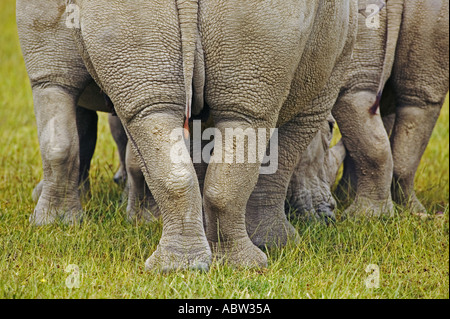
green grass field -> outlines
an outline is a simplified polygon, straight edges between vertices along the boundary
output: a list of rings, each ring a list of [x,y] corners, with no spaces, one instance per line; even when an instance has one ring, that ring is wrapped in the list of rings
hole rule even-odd
[[[0,4],[0,298],[269,298],[449,298],[449,110],[448,99],[417,174],[417,189],[419,197],[431,212],[443,211],[445,217],[420,220],[403,211],[393,218],[368,221],[344,221],[330,227],[293,221],[302,237],[300,244],[269,252],[269,267],[263,270],[234,270],[214,263],[208,273],[182,272],[167,274],[148,273],[143,270],[144,262],[156,248],[161,232],[161,224],[133,225],[124,221],[125,207],[119,203],[121,189],[112,182],[112,177],[119,164],[114,144],[109,132],[105,115],[101,115],[98,144],[92,165],[92,197],[83,204],[88,214],[82,226],[72,227],[56,225],[37,228],[29,226],[28,219],[34,207],[31,197],[32,189],[42,177],[42,170],[31,93],[16,33],[15,20],[15,0],[2,0]],[[370,263],[380,267],[380,288],[368,288],[366,268]],[[79,265],[80,288],[67,288],[66,281],[72,275],[64,270],[71,264]]]

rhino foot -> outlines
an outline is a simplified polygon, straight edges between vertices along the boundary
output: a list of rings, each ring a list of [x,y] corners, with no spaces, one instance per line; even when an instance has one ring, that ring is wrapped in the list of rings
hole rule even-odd
[[[43,186],[44,184],[42,180],[36,185],[37,186],[33,189],[32,194],[32,198],[33,202],[37,203],[41,195],[43,188]]]
[[[210,242],[211,249],[215,260],[220,263],[236,268],[262,268],[267,267],[267,255],[257,247],[247,238],[242,238],[242,239],[233,241],[223,242]]]
[[[208,271],[211,263],[212,256],[211,251],[206,241],[200,243],[196,245],[191,245],[187,243],[190,241],[182,241],[178,241],[184,247],[175,247],[175,245],[165,245],[159,244],[156,250],[147,260],[145,264],[146,270],[150,271],[157,270],[155,271],[167,272],[185,270],[203,271],[204,272]]]
[[[343,213],[344,217],[362,217],[373,218],[385,216],[389,217],[393,217],[395,213],[394,203],[390,200],[375,200],[367,198],[361,197],[357,197],[355,200]]]
[[[34,213],[30,216],[29,221],[32,225],[37,226],[43,226],[55,223],[60,222],[67,225],[73,225],[81,223],[84,216],[84,212],[80,207],[60,209],[52,208],[48,209],[44,209],[38,204],[34,211]]]
[[[278,214],[274,214],[273,211],[266,208],[262,212],[260,207],[255,218],[251,216],[255,216],[250,210],[251,208],[247,207],[248,213],[246,219],[246,224],[247,232],[252,242],[258,247],[285,247],[289,242],[298,243],[300,239],[298,232],[287,219],[283,210]]]

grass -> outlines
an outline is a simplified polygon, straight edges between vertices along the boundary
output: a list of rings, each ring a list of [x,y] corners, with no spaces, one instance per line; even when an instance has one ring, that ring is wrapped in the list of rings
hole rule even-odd
[[[31,93],[16,33],[13,0],[5,0],[0,5],[0,294],[1,298],[269,298],[449,298],[449,107],[447,102],[417,174],[418,196],[430,211],[445,211],[445,217],[425,221],[417,219],[404,212],[391,219],[382,219],[371,221],[344,221],[330,227],[293,221],[301,236],[300,244],[268,252],[270,265],[264,270],[235,270],[214,263],[208,273],[182,272],[167,274],[148,273],[143,270],[144,262],[155,249],[161,233],[161,224],[135,225],[127,223],[124,218],[125,206],[119,203],[121,190],[112,181],[112,176],[119,164],[114,144],[109,132],[105,115],[100,115],[99,141],[92,165],[92,197],[83,203],[88,215],[82,226],[73,227],[58,225],[37,228],[29,226],[28,219],[34,207],[31,197],[32,189],[42,177],[41,163]],[[368,289],[365,284],[369,274],[364,270],[370,263],[380,266],[380,288]],[[80,287],[71,289],[66,286],[66,280],[71,274],[64,271],[71,263],[80,267]]]

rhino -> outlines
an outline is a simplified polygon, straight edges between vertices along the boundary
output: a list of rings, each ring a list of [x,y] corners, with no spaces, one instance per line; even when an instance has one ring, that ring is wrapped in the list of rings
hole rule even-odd
[[[88,85],[94,81],[111,101],[129,139],[129,143],[161,212],[163,223],[162,235],[157,248],[146,262],[146,268],[165,271],[180,269],[207,270],[213,258],[234,267],[267,267],[267,256],[258,246],[265,242],[282,243],[299,235],[286,219],[284,205],[290,178],[299,158],[326,119],[340,92],[341,83],[351,56],[357,29],[357,1],[326,1],[274,0],[255,6],[254,1],[227,0],[113,1],[101,0],[33,1],[17,0],[17,22],[21,45],[32,88],[44,174],[42,191],[30,221],[39,226],[60,220],[67,223],[77,223],[83,216],[79,195],[80,142],[76,120],[77,101]],[[237,138],[261,128],[268,132],[260,138],[261,145],[268,144],[273,135],[272,130],[279,132],[278,153],[283,160],[274,174],[260,175],[262,156],[253,161],[227,163],[227,154],[237,154],[236,144],[223,140],[215,145],[213,155],[206,172],[202,196],[197,176],[188,149],[180,148],[175,162],[172,152],[186,133],[195,105],[190,101],[201,95],[210,108],[216,129],[224,136],[231,129]],[[173,139],[173,132],[181,134]]]
[[[385,1],[359,0],[360,7],[358,35],[345,85],[332,111],[342,135],[342,141],[346,149],[343,177],[338,184],[337,195],[343,202],[354,197],[353,203],[345,210],[345,216],[392,216],[394,212],[394,202],[415,214],[424,215],[427,211],[417,197],[414,190],[414,178],[422,156],[427,146],[449,88],[449,2],[445,0],[424,0],[414,1],[392,0]]]

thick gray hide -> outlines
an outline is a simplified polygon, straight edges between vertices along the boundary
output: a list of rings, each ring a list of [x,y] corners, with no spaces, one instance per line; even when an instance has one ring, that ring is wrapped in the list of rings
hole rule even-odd
[[[17,0],[18,27],[25,59],[32,86],[44,172],[42,192],[31,220],[36,224],[46,224],[60,219],[69,223],[77,222],[83,216],[78,193],[80,158],[76,119],[76,106],[79,96],[93,79],[111,99],[130,140],[130,144],[162,215],[163,229],[158,247],[146,263],[148,269],[170,270],[184,268],[206,270],[214,254],[218,260],[237,267],[262,267],[267,265],[267,257],[256,245],[272,244],[281,245],[299,236],[284,214],[284,204],[290,179],[300,157],[325,120],[340,92],[341,83],[352,53],[355,36],[358,5],[356,1],[327,1],[274,0],[257,6],[252,2],[237,1],[181,0],[162,2],[139,0],[126,2],[101,0],[95,1],[67,1],[80,9],[80,28],[67,29],[65,11],[66,1],[51,2],[42,0],[31,1]],[[217,128],[224,135],[226,129],[279,128],[279,156],[283,159],[276,174],[258,176],[260,163],[227,164],[215,151],[216,162],[209,165],[205,175],[203,200],[195,170],[187,150],[182,155],[187,160],[181,164],[171,161],[170,152],[176,142],[169,137],[173,130],[182,128],[193,94],[191,87],[198,33],[201,39],[204,59],[205,86],[204,95]],[[202,207],[204,207],[206,232],[204,228]],[[236,152],[234,144],[227,151]],[[77,48],[80,56],[72,55]]]
[[[333,114],[339,126],[348,155],[345,161],[344,176],[339,185],[338,196],[345,201],[349,195],[354,195],[353,204],[346,209],[346,214],[352,216],[359,215],[371,216],[390,215],[394,213],[393,201],[408,208],[415,214],[424,214],[426,210],[417,198],[414,189],[414,177],[438,117],[449,87],[449,2],[445,0],[415,1],[389,0],[386,5],[375,18],[379,18],[379,27],[374,27],[373,22],[367,15],[360,14],[358,37],[349,71],[347,82],[333,110]],[[368,8],[377,1],[359,0],[360,6]],[[381,109],[377,107],[382,92]]]

